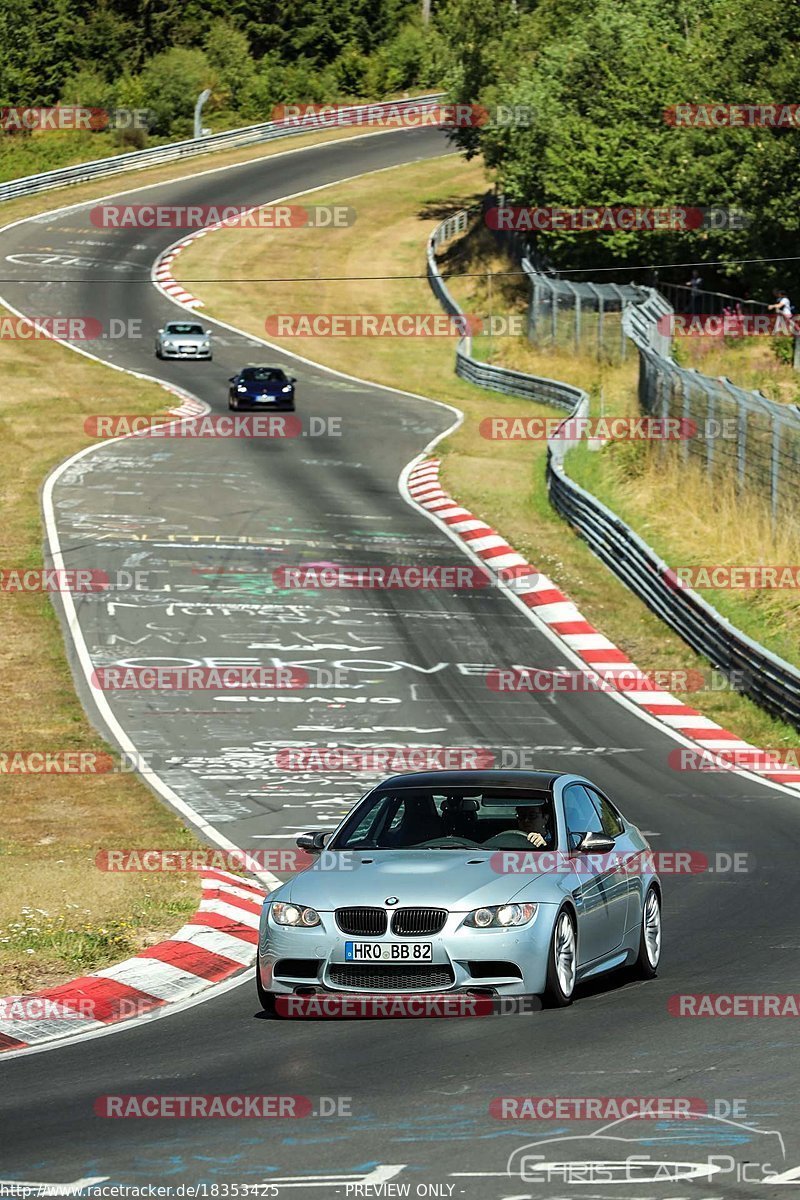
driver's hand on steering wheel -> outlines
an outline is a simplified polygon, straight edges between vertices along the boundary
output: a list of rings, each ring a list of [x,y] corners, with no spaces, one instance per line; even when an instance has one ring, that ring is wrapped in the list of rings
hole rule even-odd
[[[538,848],[545,846],[545,839],[539,832],[530,832],[525,835],[528,841]]]

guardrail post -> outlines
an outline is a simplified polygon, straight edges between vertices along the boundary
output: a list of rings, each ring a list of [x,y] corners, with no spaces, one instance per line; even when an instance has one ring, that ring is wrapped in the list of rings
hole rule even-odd
[[[204,89],[200,94],[197,99],[194,110],[194,138],[199,139],[202,135],[202,110],[205,104],[211,96],[212,93],[210,89]]]
[[[777,415],[773,414],[772,418],[771,457],[771,476],[770,480],[771,490],[771,506],[772,528],[774,533],[777,521],[779,490],[779,469],[780,459],[781,425]]]
[[[575,345],[577,351],[580,348],[581,338],[581,299],[580,294],[576,292],[575,296],[574,317],[574,325]]]
[[[537,321],[539,300],[539,286],[537,278],[534,275],[532,282],[530,298],[528,310],[528,340],[534,343],[537,325]]]
[[[597,338],[597,351],[598,359],[602,357],[602,351],[604,331],[604,302],[601,293],[598,297],[598,315]]]
[[[682,419],[681,432],[685,433],[690,419],[691,407],[691,382],[688,378],[684,377],[681,382],[682,398]],[[690,439],[684,436],[682,439],[682,454],[684,462],[688,461],[689,453]]]
[[[709,475],[713,472],[714,452],[714,437],[711,431],[711,426],[715,418],[715,406],[714,393],[710,389],[706,389],[706,397],[707,401],[706,416],[705,442],[706,448],[706,470]]]
[[[747,413],[746,409],[740,407],[738,415],[737,458],[737,474],[738,486],[740,490],[744,487],[746,468],[747,428]]]

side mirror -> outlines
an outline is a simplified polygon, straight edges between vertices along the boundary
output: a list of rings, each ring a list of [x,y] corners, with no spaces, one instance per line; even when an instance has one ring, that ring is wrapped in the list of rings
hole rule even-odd
[[[577,854],[584,854],[607,853],[612,851],[615,847],[615,840],[603,834],[588,832],[583,834],[573,852]]]
[[[238,383],[238,376],[234,376],[229,378],[228,382],[233,383],[231,384]]]
[[[207,329],[206,331],[205,329],[205,334],[206,338],[211,336],[213,331],[211,329]]]
[[[291,385],[292,384],[296,383],[296,377],[288,377],[288,381]]]
[[[330,836],[328,832],[319,831],[304,833],[296,837],[296,845],[301,849],[311,854],[320,853],[324,848],[326,839]]]

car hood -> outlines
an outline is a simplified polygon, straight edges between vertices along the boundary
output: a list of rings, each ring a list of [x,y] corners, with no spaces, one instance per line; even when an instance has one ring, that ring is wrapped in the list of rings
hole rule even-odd
[[[326,852],[310,867],[293,878],[270,897],[285,901],[290,900],[324,911],[350,905],[384,906],[388,897],[397,897],[399,907],[414,905],[446,908],[452,911],[464,911],[484,905],[505,903],[534,881],[542,878],[541,874],[504,874],[496,870],[491,852],[419,850],[421,851]]]

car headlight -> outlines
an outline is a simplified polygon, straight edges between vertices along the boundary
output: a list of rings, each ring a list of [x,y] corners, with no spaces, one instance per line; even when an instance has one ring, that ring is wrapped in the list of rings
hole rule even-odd
[[[238,386],[237,384],[237,391],[240,392],[244,392],[248,391],[246,385],[239,384]]]
[[[171,341],[168,340],[164,342],[164,347],[168,349],[176,348],[175,347],[175,343]]]
[[[291,385],[287,385],[282,388],[282,392],[284,393],[288,393],[292,391],[292,387]]]
[[[307,928],[316,926],[321,923],[319,915],[313,908],[287,903],[276,902],[271,905],[271,914],[276,923],[280,925]]]
[[[478,908],[469,913],[465,919],[464,924],[472,928],[506,928],[522,926],[528,924],[535,917],[538,905],[530,903],[510,903],[504,905]]]
[[[201,343],[201,348],[204,349],[209,349],[210,347],[210,340],[206,340]]]

